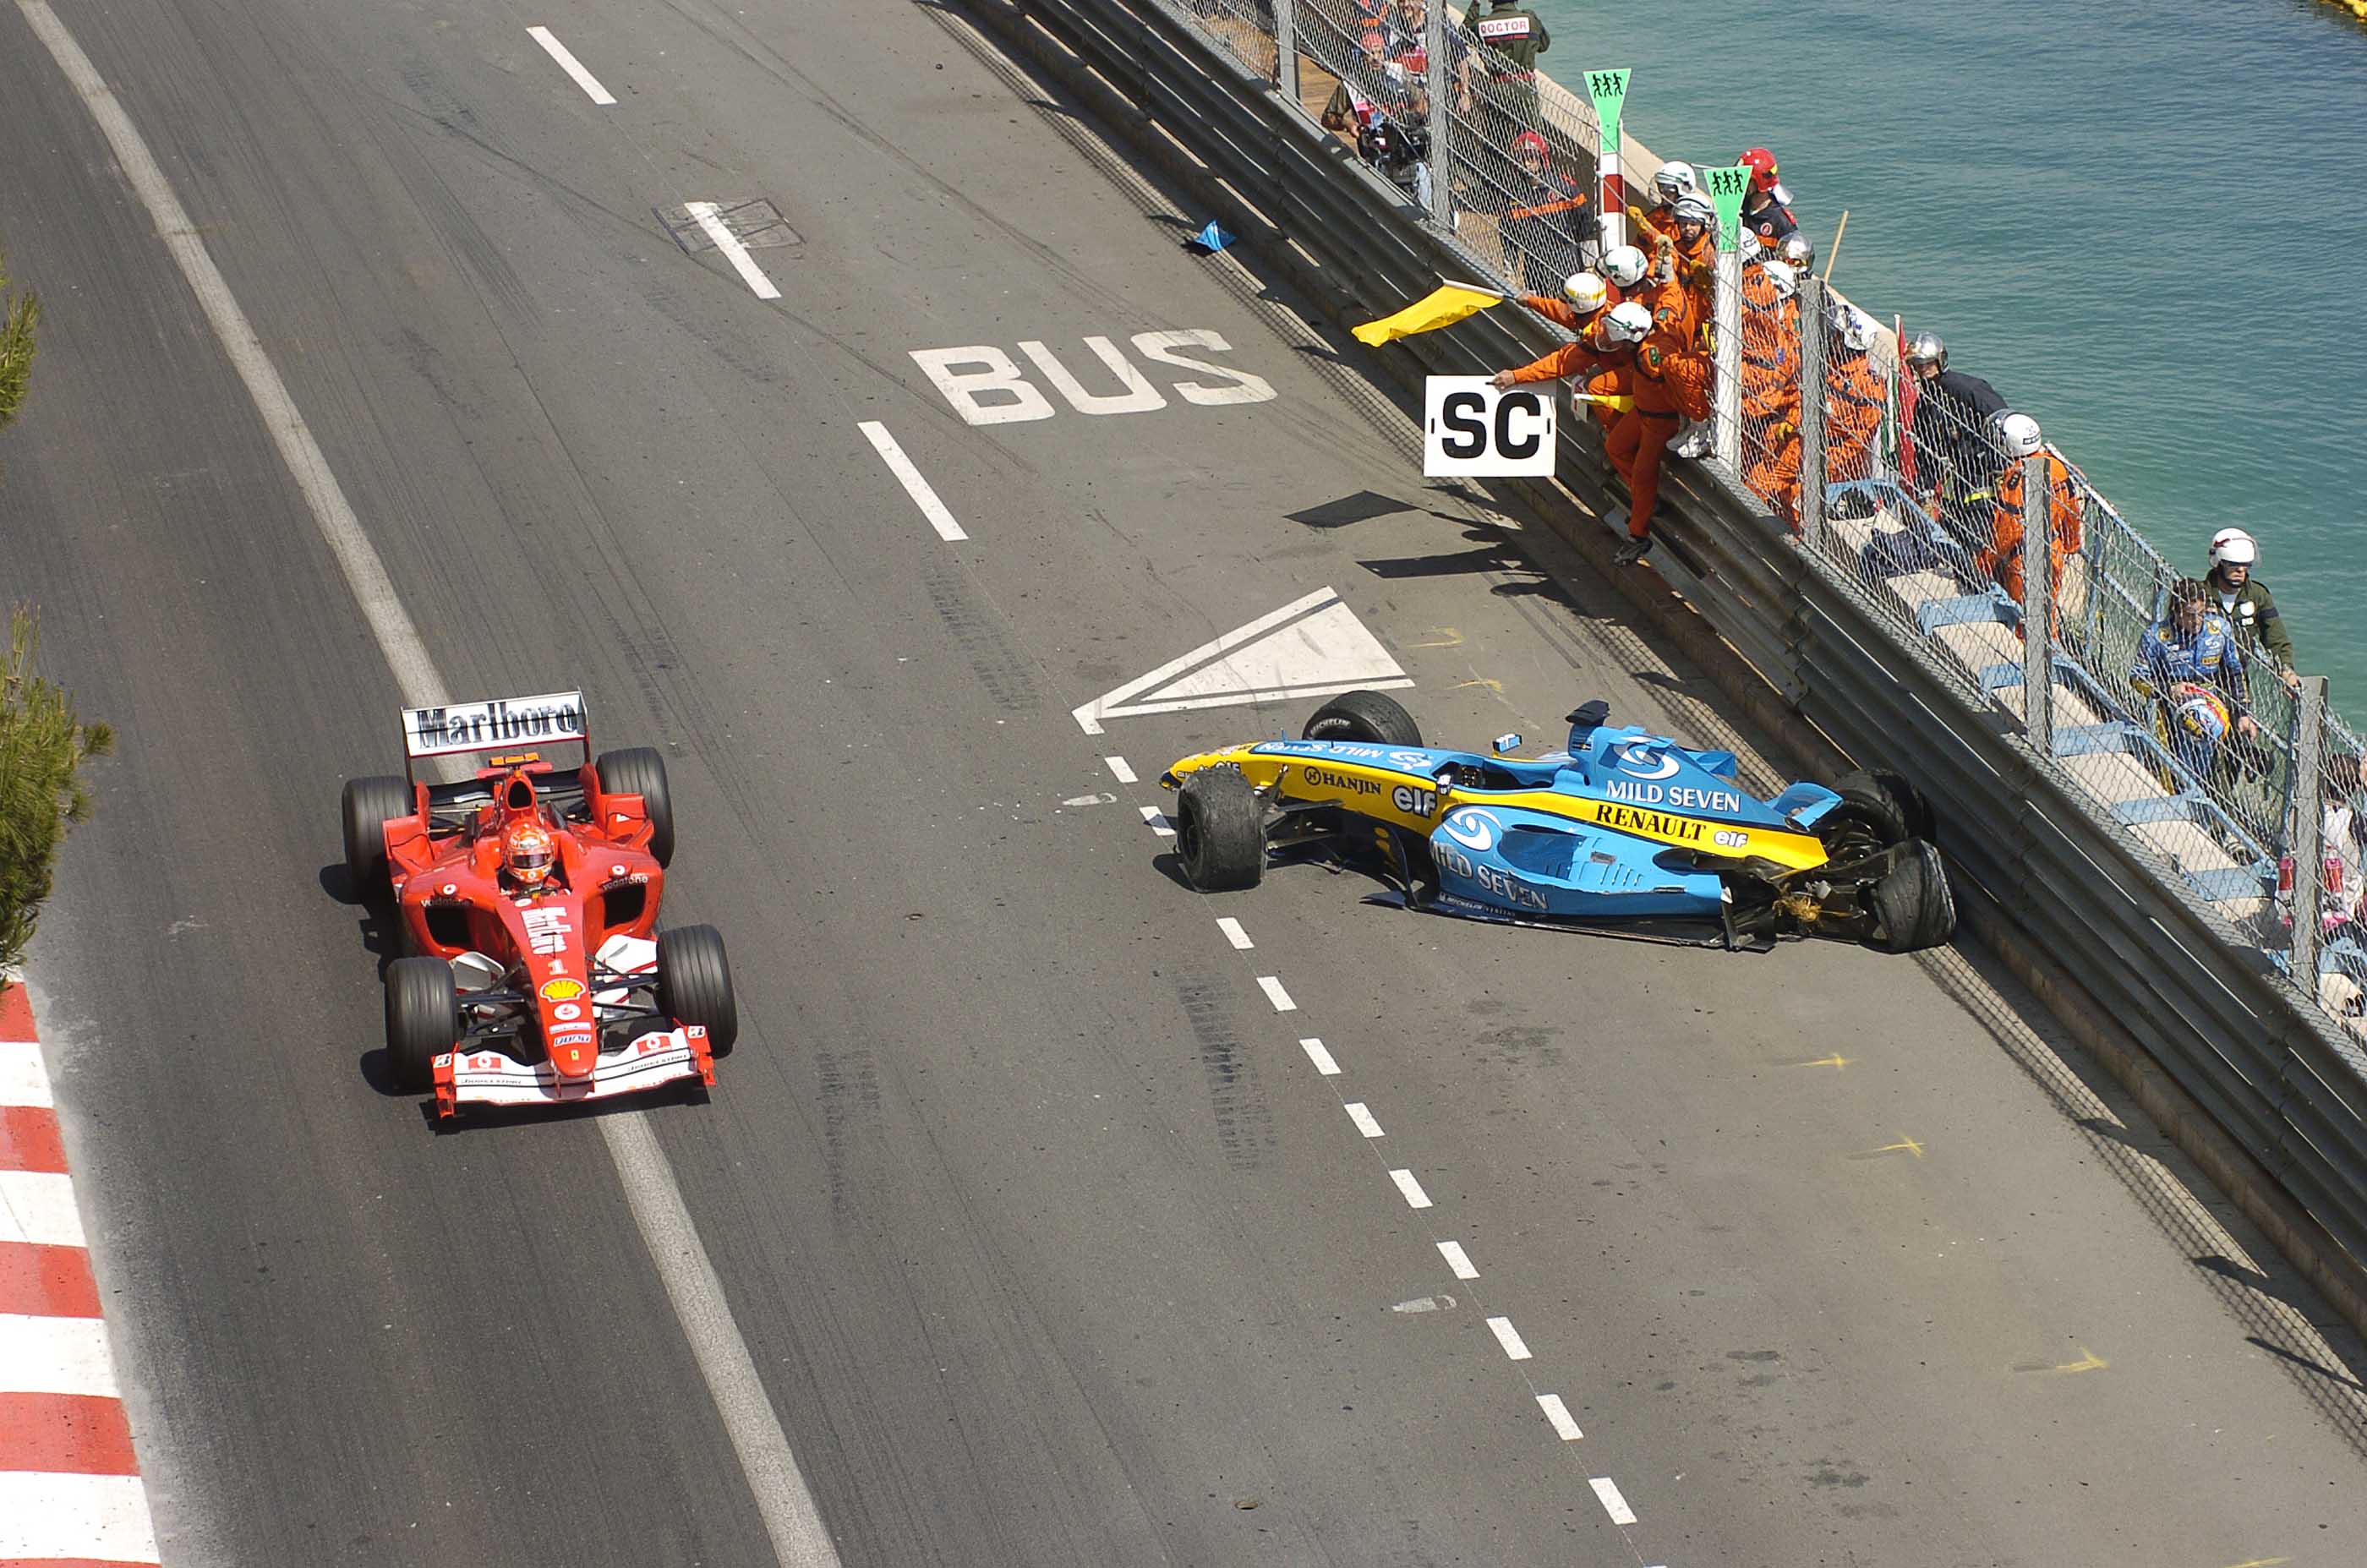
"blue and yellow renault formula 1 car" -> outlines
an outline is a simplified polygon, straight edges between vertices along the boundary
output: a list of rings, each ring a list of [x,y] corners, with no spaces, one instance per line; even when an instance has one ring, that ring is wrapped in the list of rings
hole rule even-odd
[[[1381,693],[1353,692],[1330,701],[1309,720],[1301,738],[1243,745],[1178,760],[1161,781],[1180,794],[1176,840],[1185,876],[1203,892],[1254,886],[1274,857],[1327,853],[1377,873],[1393,889],[1383,900],[1423,910],[1515,924],[1603,931],[1664,941],[1763,950],[1784,936],[1824,935],[1863,941],[1888,952],[1912,952],[1947,942],[1955,914],[1927,805],[1897,774],[1859,772],[1829,787],[1801,782],[1763,802],[1738,787],[1731,752],[1686,750],[1670,739],[1610,725],[1607,705],[1591,701],[1571,716],[1568,750],[1528,759],[1510,755],[1521,738],[1502,737],[1489,754],[1427,747],[1406,709]]]

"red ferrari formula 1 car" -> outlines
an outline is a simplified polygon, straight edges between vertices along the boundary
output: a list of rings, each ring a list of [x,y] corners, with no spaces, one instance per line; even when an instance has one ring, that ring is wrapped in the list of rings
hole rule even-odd
[[[392,1077],[406,1091],[433,1091],[438,1114],[450,1117],[465,1104],[549,1105],[600,1099],[693,1077],[711,1085],[714,1057],[728,1053],[737,1031],[736,1002],[722,938],[708,925],[654,930],[675,831],[663,757],[646,747],[593,754],[580,692],[403,711],[407,775],[352,779],[343,789],[344,849],[354,891],[365,897],[392,897],[402,953],[386,966],[385,1028]],[[420,759],[493,752],[467,781],[420,782]],[[581,764],[565,772],[544,759],[543,748],[581,746]]]

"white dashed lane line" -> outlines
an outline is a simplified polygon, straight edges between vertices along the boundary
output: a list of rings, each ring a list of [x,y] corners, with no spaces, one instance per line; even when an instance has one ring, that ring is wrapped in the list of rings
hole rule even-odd
[[[1437,1248],[1448,1264],[1455,1278],[1464,1280],[1478,1279],[1478,1272],[1459,1242],[1449,1240],[1437,1242]]]
[[[1421,1210],[1432,1207],[1432,1201],[1410,1168],[1398,1168],[1390,1170],[1389,1174],[1411,1209]]]
[[[943,541],[951,542],[965,541],[968,537],[936,492],[884,424],[874,420],[860,423],[859,428]],[[702,221],[712,234],[727,232],[713,216],[713,204],[690,204],[695,216],[704,208]],[[750,262],[742,270],[753,286],[764,277]],[[736,266],[747,254],[734,243]],[[765,295],[768,283],[757,289],[760,297],[776,298],[777,294]]]
[[[587,95],[595,105],[613,106],[617,101],[605,87],[552,33],[548,27],[535,26],[526,29],[554,61]]]
[[[685,212],[695,220],[757,297],[765,299],[780,299],[780,291],[755,264],[751,254],[719,215],[719,204],[706,201],[685,202]],[[866,434],[875,426],[866,424]]]
[[[1109,756],[1102,759],[1116,781],[1123,784],[1130,785],[1138,783],[1138,775],[1123,756]]]
[[[1376,1139],[1385,1135],[1383,1130],[1367,1107],[1361,1102],[1349,1102],[1344,1108],[1362,1134],[1368,1139]]]
[[[1342,1070],[1320,1038],[1303,1038],[1298,1042],[1320,1076],[1339,1076]]]
[[[1487,1318],[1487,1323],[1510,1359],[1519,1361],[1531,1359],[1531,1353],[1509,1317],[1499,1315]]]
[[[1255,945],[1243,929],[1239,919],[1230,916],[1217,919],[1217,924],[1233,948],[1238,951],[1251,950]]]
[[[1577,1441],[1583,1438],[1583,1434],[1560,1395],[1555,1393],[1536,1395],[1536,1401],[1562,1441]]]
[[[1258,976],[1258,983],[1277,1012],[1285,1012],[1297,1010],[1297,1005],[1283,986],[1278,977],[1271,976]]]
[[[1624,1526],[1632,1526],[1637,1523],[1637,1517],[1627,1503],[1614,1481],[1606,1476],[1590,1478],[1590,1483],[1614,1523]]]
[[[1142,806],[1139,809],[1143,820],[1159,837],[1174,837],[1174,830],[1162,812],[1156,806]]]

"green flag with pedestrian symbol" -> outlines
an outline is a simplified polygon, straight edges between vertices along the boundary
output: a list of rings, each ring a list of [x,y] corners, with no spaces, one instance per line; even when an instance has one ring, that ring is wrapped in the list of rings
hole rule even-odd
[[[1603,150],[1615,156],[1621,149],[1620,133],[1622,109],[1632,73],[1630,69],[1590,70],[1585,73],[1586,85],[1601,127]]]
[[[1701,171],[1705,189],[1714,203],[1717,222],[1717,249],[1721,252],[1736,251],[1739,243],[1739,217],[1752,171],[1747,164],[1735,166],[1704,168]]]

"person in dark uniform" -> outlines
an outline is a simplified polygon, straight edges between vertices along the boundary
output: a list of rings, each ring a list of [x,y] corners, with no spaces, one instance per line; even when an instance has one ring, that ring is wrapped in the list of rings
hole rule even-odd
[[[1967,549],[1976,551],[1989,545],[1996,479],[2008,460],[1995,444],[1996,420],[2009,409],[2005,399],[1985,379],[1948,367],[1948,349],[1938,333],[1914,333],[1904,345],[1901,357],[1916,380],[1916,404],[1910,426],[1918,486],[1937,503],[1937,521]]]
[[[1467,149],[1478,177],[1492,188],[1491,198],[1474,197],[1476,207],[1491,208],[1523,183],[1519,170],[1511,163],[1511,144],[1523,131],[1542,129],[1543,118],[1536,83],[1536,57],[1550,46],[1543,19],[1510,0],[1497,0],[1483,17],[1476,3],[1466,12],[1457,48],[1449,52],[1456,87],[1455,109],[1487,150]]]
[[[1757,236],[1761,245],[1772,252],[1797,231],[1797,223],[1788,206],[1790,195],[1779,181],[1777,163],[1770,149],[1755,146],[1742,154],[1739,163],[1752,170],[1740,215],[1741,226]]]

